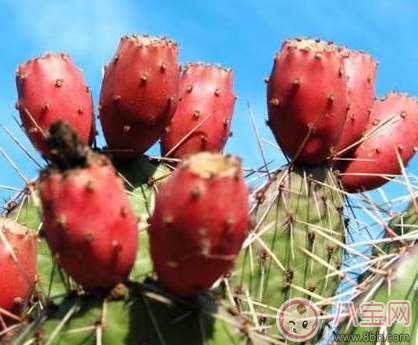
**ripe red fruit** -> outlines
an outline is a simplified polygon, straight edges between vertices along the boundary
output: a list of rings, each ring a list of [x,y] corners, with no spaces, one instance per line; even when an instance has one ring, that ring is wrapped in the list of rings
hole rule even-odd
[[[66,169],[49,168],[42,173],[39,186],[40,197],[43,205],[43,229],[47,242],[59,265],[77,282],[88,290],[109,289],[126,279],[134,263],[137,250],[137,220],[129,204],[122,181],[117,177],[113,167],[105,157],[94,153],[81,146],[74,145],[75,138],[67,126],[59,123],[51,127],[51,136],[48,140],[49,145],[62,157],[54,156],[53,160],[56,165],[69,164]]]
[[[180,99],[171,124],[167,129],[162,141],[162,155],[168,155],[175,158],[182,158],[188,154],[196,153],[202,151],[222,151],[230,134],[230,127],[236,98],[233,91],[233,74],[231,70],[200,63],[192,63],[185,66],[180,79]]]
[[[375,92],[374,88],[377,65],[376,61],[372,56],[360,51],[351,51],[345,48],[342,53],[346,56],[344,63],[346,73],[348,81],[348,103],[349,105],[346,122],[339,142],[336,149],[336,153],[349,147],[360,139],[370,116],[371,111],[375,98]]]
[[[238,158],[215,153],[202,152],[185,159],[165,184],[161,186],[157,199],[154,213],[150,220],[150,248],[155,271],[163,285],[168,289],[181,296],[191,296],[210,288],[216,280],[229,270],[243,243],[246,233],[248,222],[248,191],[241,174],[241,164]]]
[[[350,155],[353,160],[348,162],[340,170],[342,174],[342,182],[343,186],[346,190],[351,192],[374,189],[388,182],[393,176],[401,173],[401,167],[397,155],[397,151],[403,163],[406,166],[416,150],[418,142],[418,104],[417,100],[404,94],[390,93],[382,99],[374,104],[370,118],[366,128],[366,135],[367,139],[360,143]]]
[[[11,220],[0,216],[0,308],[6,311],[17,315],[21,313],[21,308],[31,295],[34,286],[36,275],[37,241],[37,236],[34,234],[30,234],[27,228],[18,224]],[[7,316],[0,311],[0,314],[3,319],[7,319]]]
[[[130,157],[140,155],[155,143],[164,134],[164,129],[170,121],[177,103],[179,71],[178,60],[178,50],[177,43],[167,38],[158,39],[153,37],[132,35],[122,38],[114,58],[106,67],[100,95],[100,118],[107,144],[114,154],[120,157]]]
[[[339,50],[334,44],[312,39],[296,39],[285,41],[274,59],[274,65],[267,84],[267,93],[269,120],[269,125],[275,137],[283,151],[298,162],[309,164],[315,164],[324,160],[333,153],[341,135],[346,118],[347,108],[347,81],[344,66],[344,59]]]
[[[93,107],[91,94],[83,78],[81,70],[73,63],[68,55],[63,53],[57,54],[49,53],[42,57],[32,59],[23,64],[19,65],[16,74],[16,80],[18,95],[16,106],[19,111],[22,123],[30,140],[40,153],[46,156],[50,155],[45,141],[50,125],[59,120],[63,120],[73,127],[83,144],[90,144],[94,138],[95,132]]]

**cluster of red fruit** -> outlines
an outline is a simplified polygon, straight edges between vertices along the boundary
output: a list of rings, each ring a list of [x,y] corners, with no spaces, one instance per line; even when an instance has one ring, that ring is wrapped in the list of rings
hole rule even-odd
[[[418,101],[404,94],[390,93],[381,99],[376,101],[374,86],[377,63],[373,57],[365,53],[338,47],[334,43],[310,39],[285,40],[281,49],[274,59],[274,66],[267,84],[269,118],[268,123],[283,151],[295,162],[301,164],[320,164],[327,161],[339,169],[343,187],[350,192],[374,189],[382,185],[395,176],[401,174],[403,165],[407,164],[417,149],[418,141]]]
[[[216,280],[229,270],[243,243],[248,225],[248,190],[243,178],[240,159],[217,152],[222,150],[230,134],[230,125],[235,101],[232,72],[217,65],[190,63],[180,71],[177,60],[177,44],[169,39],[135,35],[122,38],[118,50],[106,69],[101,90],[99,110],[101,123],[110,152],[119,159],[127,159],[140,155],[161,138],[163,155],[183,160],[159,191],[153,216],[149,220],[150,248],[155,270],[161,282],[167,289],[183,296],[194,295],[211,287]],[[89,148],[95,137],[94,111],[90,89],[86,86],[81,72],[72,62],[67,54],[47,54],[43,57],[32,59],[18,67],[16,78],[19,99],[16,105],[26,132],[32,143],[51,164],[41,172],[37,187],[42,203],[43,217],[42,232],[58,264],[87,291],[106,290],[126,280],[134,264],[138,250],[138,220],[129,203],[122,181],[107,158]],[[1,314],[11,317],[31,295],[36,273],[36,236],[29,235],[29,230],[6,218],[1,218],[0,275],[11,278],[1,280],[2,299],[0,300]],[[30,245],[32,250],[19,250],[24,245]],[[14,277],[22,277],[22,284]]]
[[[140,155],[162,138],[162,155],[178,158],[200,151],[221,151],[230,133],[229,129],[235,102],[232,72],[217,65],[208,65],[201,63],[192,63],[185,65],[179,74],[177,43],[169,39],[135,35],[123,37],[111,62],[106,66],[100,94],[99,117],[109,151],[121,158],[132,157]],[[74,128],[83,143],[88,144],[93,141],[95,132],[93,106],[90,90],[85,84],[81,72],[72,62],[67,54],[48,54],[43,57],[33,59],[19,66],[16,76],[19,99],[16,106],[20,113],[23,124],[32,142],[45,157],[50,155],[45,144],[48,128],[59,119],[64,120]]]
[[[136,35],[122,38],[117,52],[105,70],[100,97],[100,120],[109,150],[115,156],[123,159],[139,156],[161,138],[163,156],[184,160],[159,191],[149,229],[151,253],[156,273],[164,286],[180,295],[189,296],[209,288],[223,274],[229,270],[244,240],[248,222],[248,191],[243,179],[239,159],[217,153],[222,150],[229,136],[235,98],[232,87],[233,77],[231,70],[198,63],[188,64],[179,73],[177,44],[170,39]],[[27,133],[33,144],[53,164],[41,174],[38,187],[43,207],[43,233],[57,261],[72,278],[88,290],[109,289],[126,279],[134,263],[138,248],[137,220],[128,201],[124,187],[108,159],[88,149],[96,134],[92,98],[80,71],[66,54],[48,54],[19,66],[17,72],[18,101],[16,105]],[[344,187],[350,191],[376,188],[401,171],[413,155],[418,140],[418,103],[406,95],[391,93],[379,101],[375,101],[374,88],[376,61],[368,54],[339,48],[332,43],[306,39],[287,40],[277,55],[267,88],[270,126],[280,146],[295,164],[322,164],[328,161],[340,170]],[[0,221],[0,313],[7,316],[16,311],[15,307],[30,296],[35,279],[36,237],[26,234],[28,230],[3,217]]]

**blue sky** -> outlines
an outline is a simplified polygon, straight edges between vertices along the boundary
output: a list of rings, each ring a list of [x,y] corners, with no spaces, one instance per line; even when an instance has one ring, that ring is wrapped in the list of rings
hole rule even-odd
[[[218,62],[235,70],[235,90],[239,97],[233,121],[234,137],[230,139],[226,151],[242,155],[246,167],[254,167],[262,164],[246,105],[250,101],[254,111],[261,135],[269,140],[274,141],[264,122],[266,116],[264,76],[269,74],[272,64],[272,57],[285,38],[300,35],[318,37],[372,53],[380,62],[377,84],[377,91],[380,96],[393,89],[418,95],[418,48],[415,34],[418,21],[418,2],[414,0],[288,0],[240,0],[184,1],[72,0],[65,1],[47,0],[0,0],[0,41],[2,49],[0,56],[0,121],[10,129],[34,152],[12,118],[16,96],[14,74],[17,65],[35,55],[40,55],[47,51],[67,51],[84,71],[88,83],[92,88],[96,105],[101,79],[101,67],[109,61],[116,48],[120,36],[127,33],[149,33],[153,35],[167,35],[180,43],[180,58],[182,63],[193,61]],[[27,177],[36,177],[36,168],[6,135],[0,132],[0,146],[11,156]],[[0,185],[21,186],[21,181],[0,156]],[[276,166],[284,161],[280,153],[266,145],[267,157],[275,160]],[[389,185],[384,189],[390,194],[398,194],[396,187]],[[417,159],[409,165],[412,172],[416,172]],[[0,197],[5,197],[7,193],[0,189]],[[153,153],[159,152],[154,148]]]

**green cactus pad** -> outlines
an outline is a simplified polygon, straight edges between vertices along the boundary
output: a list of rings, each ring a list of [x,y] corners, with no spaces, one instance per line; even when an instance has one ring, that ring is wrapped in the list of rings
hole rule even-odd
[[[418,214],[415,207],[414,202],[411,201],[405,210],[401,213],[393,216],[387,227],[384,239],[390,240],[390,241],[373,244],[372,255],[371,259],[376,259],[372,266],[373,269],[369,268],[358,277],[358,282],[361,283],[372,274],[374,268],[378,270],[386,264],[387,260],[399,253],[401,253],[412,244],[416,243],[416,233],[418,229]]]
[[[396,240],[397,237],[407,235],[413,232],[417,232],[418,228],[418,213],[415,207],[417,201],[410,203],[407,207],[404,212],[393,217],[389,225],[390,230],[394,231],[393,237],[395,241],[386,243],[380,247],[386,253],[393,253],[398,251],[413,240],[407,238],[403,239]]]
[[[374,274],[367,278],[358,288],[359,295],[354,302],[355,306],[359,308],[362,302],[367,302],[384,303],[386,308],[389,301],[409,301],[411,304],[411,325],[407,327],[396,321],[391,327],[368,327],[364,326],[354,327],[352,322],[346,322],[340,328],[339,335],[358,335],[362,341],[356,343],[367,344],[380,344],[380,342],[365,341],[364,334],[371,332],[376,335],[376,332],[398,336],[402,334],[409,336],[409,342],[395,342],[398,344],[418,344],[418,321],[417,317],[418,303],[417,295],[418,273],[418,245],[406,249],[402,254],[386,263],[381,269],[381,273]],[[342,341],[341,339],[341,344],[354,344],[356,342]],[[357,321],[361,322],[361,316]]]
[[[239,316],[235,309],[224,306],[205,295],[200,296],[194,300],[178,300],[164,294],[152,282],[144,285],[134,284],[128,288],[120,285],[108,296],[78,296],[68,297],[61,305],[47,309],[35,320],[27,325],[22,325],[19,334],[10,342],[15,345],[32,343],[54,345],[113,345],[117,344],[132,345],[146,344],[151,345],[215,345],[234,344],[238,345],[261,344],[275,344],[268,341],[267,337],[251,330],[247,321]]]
[[[247,240],[246,245],[236,265],[237,271],[232,280],[232,293],[244,312],[252,314],[260,326],[266,326],[269,334],[280,336],[275,324],[275,317],[278,309],[286,300],[297,297],[307,298],[316,303],[320,310],[325,311],[330,301],[326,300],[334,295],[339,285],[341,275],[338,270],[342,262],[345,237],[345,226],[342,214],[343,198],[339,191],[338,182],[331,172],[325,168],[319,167],[307,169],[295,168],[293,170],[287,169],[276,174],[256,195],[258,202],[252,213],[254,229]],[[315,342],[315,338],[310,341]]]
[[[153,272],[151,259],[149,254],[148,225],[147,221],[153,212],[155,201],[155,196],[158,191],[159,184],[167,177],[171,174],[171,170],[164,164],[154,165],[147,157],[143,156],[133,159],[113,162],[115,167],[121,176],[125,183],[125,187],[127,191],[130,203],[136,215],[140,218],[139,229],[139,241],[140,247],[133,270],[131,272],[130,279],[134,281],[138,281],[144,276]]]

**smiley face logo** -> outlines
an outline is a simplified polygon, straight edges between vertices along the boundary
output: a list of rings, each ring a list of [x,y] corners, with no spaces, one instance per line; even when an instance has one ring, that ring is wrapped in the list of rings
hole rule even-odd
[[[303,342],[312,338],[319,331],[319,312],[316,306],[309,300],[302,298],[295,298],[285,301],[278,311],[276,318],[276,323],[280,332],[285,338],[295,342]]]

